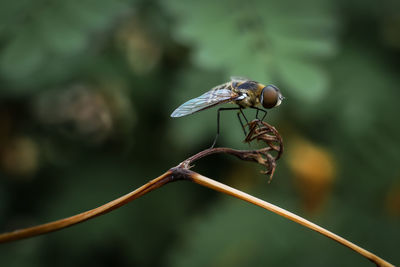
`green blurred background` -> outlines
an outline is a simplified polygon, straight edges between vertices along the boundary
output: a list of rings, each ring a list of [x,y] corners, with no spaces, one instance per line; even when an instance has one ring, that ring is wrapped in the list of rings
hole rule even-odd
[[[27,0],[1,0],[0,9],[0,230],[6,231],[59,219],[96,207],[136,188],[193,154],[210,146],[216,132],[216,108],[174,120],[168,116],[178,105],[228,80],[231,75],[246,76],[266,84],[271,83],[280,87],[286,99],[280,107],[269,112],[266,120],[275,126],[284,138],[285,152],[271,184],[256,165],[223,155],[211,157],[198,162],[194,170],[255,195],[307,218],[396,264],[400,264],[400,127],[399,119],[400,1],[322,0],[288,1],[189,1]],[[0,266],[339,266],[373,266],[366,259],[326,238],[280,217],[232,198],[187,182],[179,182],[159,189],[109,214],[59,232],[0,246]],[[234,112],[222,113],[222,131],[218,145],[245,148],[241,129]],[[250,119],[255,112],[245,111]]]

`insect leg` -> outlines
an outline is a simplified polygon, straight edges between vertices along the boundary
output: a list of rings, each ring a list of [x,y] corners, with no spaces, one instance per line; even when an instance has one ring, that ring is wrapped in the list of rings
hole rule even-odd
[[[245,136],[247,136],[247,135],[244,124],[243,123],[240,116],[241,113],[239,112],[238,111],[237,116],[238,118],[242,128]]]
[[[240,118],[239,111],[238,114],[239,120],[240,122],[245,135],[246,137],[247,135],[245,128],[245,125],[246,127],[249,123],[249,122],[244,113],[241,107],[240,110],[240,114],[242,115],[246,122],[246,125],[243,124]]]
[[[261,120],[262,121],[264,120],[267,114],[267,111],[256,107],[252,107],[250,108],[255,109],[257,110],[256,114],[256,118],[258,119],[258,115],[259,111],[263,112],[264,114]]]
[[[243,112],[242,108],[238,108],[240,109],[240,112],[244,118],[247,124],[249,123],[248,119],[246,117]]]
[[[264,120],[267,114],[267,111],[265,110],[260,109],[264,112],[264,114],[261,120],[261,121],[265,121]]]
[[[237,107],[233,108],[220,108],[218,109],[217,118],[217,133],[212,145],[211,148],[214,148],[215,145],[219,136],[220,130],[220,111],[231,110],[239,110],[237,109],[241,110],[241,108],[240,107]],[[246,120],[247,122],[247,119]],[[243,128],[243,125],[242,126]]]

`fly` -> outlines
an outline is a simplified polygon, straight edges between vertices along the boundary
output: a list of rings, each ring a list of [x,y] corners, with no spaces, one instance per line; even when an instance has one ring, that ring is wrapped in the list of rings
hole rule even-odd
[[[188,115],[225,103],[233,103],[237,105],[237,107],[229,108],[219,108],[217,118],[217,134],[211,147],[212,149],[215,145],[219,135],[219,129],[220,111],[227,110],[238,110],[237,114],[243,130],[246,136],[245,128],[240,116],[241,114],[248,124],[248,121],[241,109],[250,108],[257,110],[256,117],[258,118],[259,111],[263,112],[264,114],[261,120],[265,118],[267,111],[258,107],[261,106],[266,109],[270,109],[279,106],[284,98],[278,88],[273,85],[265,85],[255,81],[240,77],[231,77],[231,81],[225,83],[217,86],[200,96],[184,103],[176,109],[174,111],[171,115],[171,117],[180,117]]]

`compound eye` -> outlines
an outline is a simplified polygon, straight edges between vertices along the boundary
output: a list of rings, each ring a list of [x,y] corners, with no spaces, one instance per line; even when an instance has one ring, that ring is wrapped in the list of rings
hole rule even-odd
[[[279,89],[272,85],[267,85],[269,86],[264,87],[261,94],[260,101],[263,107],[267,109],[273,108],[274,107],[280,104],[279,91]]]

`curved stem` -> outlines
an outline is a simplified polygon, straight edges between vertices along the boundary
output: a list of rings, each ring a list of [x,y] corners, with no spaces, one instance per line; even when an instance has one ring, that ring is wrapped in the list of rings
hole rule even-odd
[[[171,171],[167,171],[167,172],[149,182],[133,191],[119,198],[109,202],[103,205],[88,211],[86,211],[76,215],[62,219],[48,223],[6,233],[0,234],[0,243],[8,242],[31,237],[55,231],[80,223],[93,218],[97,216],[102,215],[120,207],[137,198],[176,179],[173,175]]]
[[[228,186],[194,172],[190,173],[190,180],[198,184],[212,189],[232,196],[253,204],[263,208],[286,218],[304,226],[321,234],[332,239],[337,242],[355,251],[379,266],[392,267],[395,266],[372,253],[343,238],[342,237],[327,230],[295,214],[285,210],[277,206],[262,200],[238,190]]]
[[[109,202],[99,207],[70,217],[44,224],[11,232],[0,234],[0,243],[8,242],[31,237],[51,232],[65,228],[107,213],[126,204],[131,201],[136,199],[145,194],[170,182],[180,180],[188,180],[220,192],[230,195],[268,210],[313,230],[355,251],[379,266],[390,267],[395,266],[372,253],[341,237],[299,216],[270,203],[264,201],[226,185],[218,182],[182,167],[175,167],[135,190],[119,198]]]

